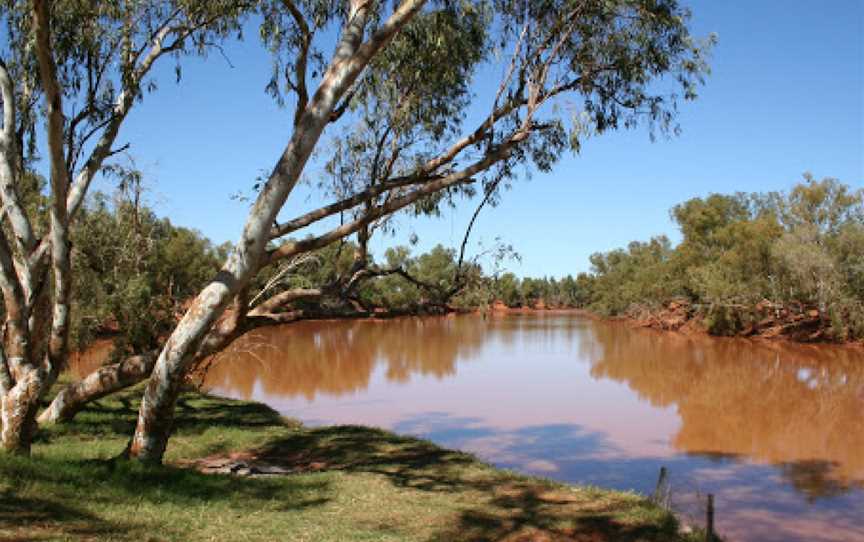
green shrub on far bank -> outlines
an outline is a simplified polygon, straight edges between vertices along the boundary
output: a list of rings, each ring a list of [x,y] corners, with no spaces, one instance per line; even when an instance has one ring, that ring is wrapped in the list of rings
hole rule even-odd
[[[854,190],[834,179],[817,180],[808,175],[788,193],[713,195],[703,198],[694,198],[674,207],[670,213],[682,232],[682,241],[673,248],[665,237],[655,238],[646,243],[633,242],[626,248],[591,256],[592,272],[587,282],[587,307],[606,315],[623,314],[633,305],[661,308],[674,299],[683,299],[698,308],[709,331],[718,335],[734,335],[755,324],[762,315],[755,310],[757,304],[765,303],[777,310],[793,308],[800,314],[817,311],[819,324],[829,338],[844,340],[864,338],[864,190]]]

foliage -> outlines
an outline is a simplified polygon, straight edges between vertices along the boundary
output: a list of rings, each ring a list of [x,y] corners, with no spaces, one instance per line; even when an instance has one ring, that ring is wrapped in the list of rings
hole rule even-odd
[[[705,316],[710,331],[719,334],[733,334],[752,323],[754,305],[764,300],[776,308],[798,305],[814,308],[830,334],[837,339],[864,337],[864,190],[854,190],[834,179],[817,180],[806,174],[804,180],[785,193],[718,195],[691,199],[673,208],[671,214],[681,230],[682,242],[673,249],[664,237],[646,243],[632,242],[627,248],[591,256],[593,276],[589,306],[605,314],[620,314],[635,305],[661,306],[676,298],[683,298],[696,305]]]
[[[140,202],[140,198],[118,190],[112,197],[97,192],[84,209],[73,233],[73,251],[72,258],[74,274],[73,334],[80,347],[98,333],[119,332],[121,344],[117,351],[121,353],[128,349],[137,352],[155,347],[176,322],[176,313],[184,301],[195,294],[218,270],[223,254],[198,232],[173,225],[167,218],[158,218],[152,210]]]
[[[577,150],[583,137],[646,122],[664,131],[673,131],[678,99],[691,99],[707,70],[704,58],[711,43],[696,43],[687,28],[689,13],[674,0],[553,0],[536,3],[493,0],[477,1],[336,2],[319,0],[237,2],[184,0],[173,2],[29,2],[6,0],[0,13],[5,32],[0,48],[4,109],[2,192],[8,220],[17,238],[14,267],[3,254],[4,294],[16,349],[27,350],[34,322],[48,322],[46,317],[26,318],[35,302],[44,313],[53,304],[49,341],[34,336],[33,344],[48,342],[50,369],[28,396],[19,427],[30,427],[36,404],[67,360],[71,283],[87,281],[70,272],[69,233],[93,178],[120,150],[114,143],[131,106],[156,86],[149,70],[158,58],[207,53],[243,27],[243,17],[257,10],[261,16],[260,37],[274,57],[274,76],[268,89],[279,101],[286,90],[295,98],[294,131],[252,206],[241,237],[216,278],[202,288],[157,362],[129,454],[145,461],[161,461],[179,383],[200,345],[217,348],[246,322],[250,286],[263,267],[318,250],[357,234],[352,272],[368,264],[367,243],[372,231],[401,209],[433,215],[456,194],[473,195],[472,183],[484,188],[484,203],[501,183],[529,170],[548,171],[568,147]],[[95,213],[84,235],[94,239],[75,268],[109,274],[108,284],[87,283],[98,310],[80,320],[97,321],[110,311],[135,349],[156,342],[171,311],[176,278],[182,291],[200,277],[198,261],[180,261],[203,248],[193,236],[171,236],[174,249],[161,252],[148,244],[155,232],[144,228],[136,200],[129,230],[123,206],[116,206],[121,227],[111,235],[129,251],[95,246],[96,231],[111,225],[109,217]],[[16,191],[28,160],[38,156],[34,148],[25,154],[22,133],[32,136],[38,120],[45,120],[50,174],[51,229],[50,252],[53,300],[30,293],[32,266],[43,284],[47,281],[48,243],[37,244],[18,204]],[[338,160],[327,168],[339,183],[327,193],[341,200],[281,225],[276,218],[302,174],[326,127],[347,113],[352,125],[341,124]],[[485,285],[477,265],[452,265],[453,253],[436,251],[412,261],[402,277],[424,290],[421,302],[440,305],[465,292],[465,284]],[[490,115],[462,134],[462,114],[473,103],[472,80],[489,59],[515,44],[511,65],[488,107]],[[268,251],[265,245],[339,212],[340,227],[302,242],[287,241]],[[24,353],[28,371],[40,371],[42,347]],[[6,447],[28,448],[29,433],[17,430]],[[3,370],[3,388],[22,387],[27,380]],[[582,110],[568,120],[559,113],[573,96]],[[524,295],[535,301],[542,293],[526,282]],[[152,254],[162,254],[161,271],[149,268]],[[489,296],[474,288],[473,304]],[[234,318],[219,318],[230,304]],[[321,51],[335,51],[329,62]]]

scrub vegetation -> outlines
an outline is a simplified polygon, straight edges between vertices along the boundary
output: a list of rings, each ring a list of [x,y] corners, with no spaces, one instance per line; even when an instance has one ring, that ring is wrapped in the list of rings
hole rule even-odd
[[[627,247],[591,256],[592,273],[578,276],[576,305],[606,315],[628,315],[659,327],[678,328],[697,318],[712,335],[774,334],[805,340],[854,341],[864,338],[864,190],[855,190],[833,178],[817,180],[810,175],[786,193],[715,195],[687,200],[670,211],[681,232],[682,241],[675,246],[664,236],[630,243]]]

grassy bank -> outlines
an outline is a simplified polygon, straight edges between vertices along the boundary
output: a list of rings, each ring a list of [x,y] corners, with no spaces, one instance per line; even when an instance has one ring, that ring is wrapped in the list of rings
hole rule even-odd
[[[132,429],[140,390],[135,389],[103,400],[81,413],[74,423],[41,431],[31,459],[0,456],[0,540],[399,540],[447,541],[466,540],[590,540],[595,541],[680,540],[674,519],[636,495],[590,488],[572,487],[498,470],[462,453],[446,450],[427,442],[363,427],[306,428],[281,418],[266,406],[186,393],[178,407],[177,432],[170,444],[166,467],[151,468],[112,459],[121,452]],[[203,474],[200,468],[219,466],[244,472],[271,472],[257,475]]]

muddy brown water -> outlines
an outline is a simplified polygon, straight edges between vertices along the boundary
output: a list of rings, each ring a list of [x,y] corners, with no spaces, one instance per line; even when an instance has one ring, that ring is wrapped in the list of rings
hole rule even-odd
[[[366,424],[427,438],[443,446],[467,450],[496,465],[564,481],[652,493],[661,465],[670,471],[672,502],[678,511],[698,524],[704,513],[704,494],[715,493],[718,531],[732,541],[864,541],[864,351],[857,348],[687,336],[652,331],[566,314],[522,314],[491,317],[468,316],[364,321],[304,322],[256,331],[240,339],[214,363],[205,385],[217,395],[259,401],[308,424]]]

